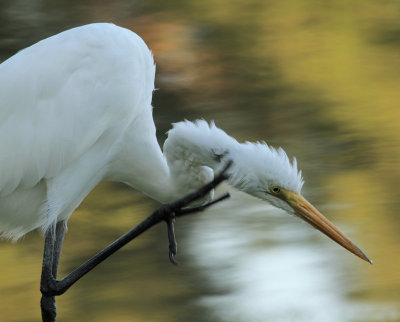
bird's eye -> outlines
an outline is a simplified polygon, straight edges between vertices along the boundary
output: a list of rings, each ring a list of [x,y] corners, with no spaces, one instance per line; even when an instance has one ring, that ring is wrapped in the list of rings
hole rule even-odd
[[[281,190],[278,186],[272,186],[271,188],[271,192],[275,194],[279,194]]]

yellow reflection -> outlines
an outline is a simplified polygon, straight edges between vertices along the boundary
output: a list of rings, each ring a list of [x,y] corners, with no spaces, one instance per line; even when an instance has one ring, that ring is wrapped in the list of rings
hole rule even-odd
[[[391,202],[394,196],[389,186],[382,184],[378,177],[371,172],[355,170],[338,173],[327,177],[326,186],[331,186],[329,200],[334,200],[344,205],[335,210],[335,214],[339,217],[339,221],[347,223],[351,227],[357,227],[356,231],[349,233],[357,243],[374,261],[374,265],[368,269],[362,269],[358,267],[358,274],[364,275],[360,280],[364,285],[366,291],[365,296],[383,301],[391,301],[398,296],[399,281],[397,277],[400,270],[400,258],[395,255],[399,250],[400,240],[396,218],[392,216]]]
[[[339,2],[323,5],[321,1],[310,1],[300,6],[298,1],[289,1],[281,2],[275,1],[274,6],[275,14],[271,15],[268,11],[264,11],[264,19],[260,23],[266,32],[258,34],[260,38],[254,51],[260,58],[272,55],[286,78],[297,88],[302,88],[307,91],[311,90],[317,95],[330,103],[324,107],[323,112],[326,118],[337,121],[344,128],[361,137],[377,138],[384,143],[382,152],[396,158],[400,157],[399,149],[392,149],[400,140],[399,122],[400,116],[399,102],[400,98],[399,84],[400,76],[396,67],[400,64],[399,44],[393,46],[387,45],[378,38],[386,35],[379,27],[397,23],[399,17],[392,13],[398,9],[397,2],[388,2],[383,8],[379,2],[366,1],[356,9],[353,2]]]

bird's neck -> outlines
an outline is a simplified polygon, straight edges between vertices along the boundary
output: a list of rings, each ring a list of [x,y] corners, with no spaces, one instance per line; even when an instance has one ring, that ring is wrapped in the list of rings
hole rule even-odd
[[[191,192],[195,191],[213,178],[215,172],[219,172],[230,161],[234,162],[228,171],[228,183],[235,188],[254,196],[265,199],[265,190],[273,184],[279,183],[282,187],[299,193],[303,184],[301,172],[297,170],[297,164],[295,159],[291,162],[283,150],[270,147],[265,143],[240,143],[213,124],[209,124],[203,120],[192,122],[187,121],[176,123],[168,133],[162,152],[156,138],[154,125],[150,114],[143,116],[132,125],[134,130],[128,132],[133,135],[127,135],[122,143],[122,151],[111,165],[109,179],[124,182],[136,189],[161,202],[168,202],[178,199]]]
[[[122,182],[158,201],[162,203],[172,201],[177,194],[174,182],[171,177],[170,170],[166,160],[157,141],[156,134],[156,129],[153,121],[151,112],[147,113],[142,113],[136,120],[132,122],[119,142],[115,152],[109,165],[107,173],[104,180]]]
[[[123,148],[112,165],[107,179],[124,182],[154,199],[161,202],[168,202],[178,199],[191,192],[195,191],[214,178],[214,172],[221,170],[228,160],[241,150],[241,144],[214,125],[203,121],[198,121],[194,123],[188,121],[176,123],[168,133],[168,137],[164,144],[163,153],[156,140],[154,123],[150,127],[144,119],[131,125],[135,128],[132,136],[128,135],[120,145],[124,147],[129,146],[133,148]],[[143,129],[141,124],[147,124]],[[205,197],[211,198],[212,194]]]

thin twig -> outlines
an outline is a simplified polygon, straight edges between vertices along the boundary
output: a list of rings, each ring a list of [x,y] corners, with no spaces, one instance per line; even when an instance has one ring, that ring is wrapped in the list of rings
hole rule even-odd
[[[218,198],[206,204],[195,207],[188,208],[184,208],[177,211],[176,212],[176,217],[180,217],[191,214],[203,211],[209,207],[213,205],[230,197],[230,195],[229,193],[225,193],[225,194]]]

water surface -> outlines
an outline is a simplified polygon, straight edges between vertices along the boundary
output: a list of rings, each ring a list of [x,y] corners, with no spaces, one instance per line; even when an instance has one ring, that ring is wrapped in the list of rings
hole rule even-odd
[[[296,156],[306,179],[303,194],[359,245],[375,262],[371,267],[298,220],[255,199],[234,191],[230,200],[201,215],[177,221],[180,267],[174,267],[168,262],[165,226],[160,225],[146,233],[95,270],[57,300],[60,321],[354,321],[400,321],[400,261],[398,255],[400,243],[399,196],[400,115],[398,104],[400,100],[400,48],[399,3],[394,1],[379,2],[369,1],[232,1],[114,1],[108,4],[90,1],[0,1],[0,58],[4,59],[42,38],[74,26],[97,21],[110,21],[136,31],[150,45],[157,63],[157,89],[154,96],[154,116],[161,144],[172,122],[202,117],[211,120],[241,141],[265,140],[275,146],[283,146],[290,156]],[[94,190],[71,218],[61,265],[61,275],[66,273],[151,213],[159,205],[139,193],[119,184],[103,183]],[[39,283],[43,239],[34,231],[16,244],[0,243],[0,308],[3,321],[39,321]]]

